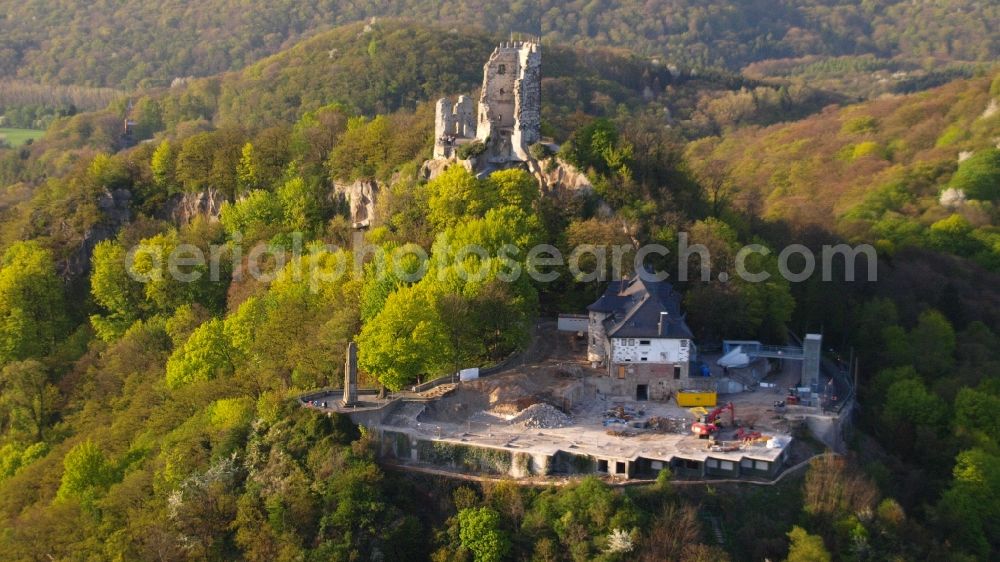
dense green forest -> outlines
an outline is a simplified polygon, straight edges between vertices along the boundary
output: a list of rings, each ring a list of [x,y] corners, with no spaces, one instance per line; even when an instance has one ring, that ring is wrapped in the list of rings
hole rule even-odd
[[[889,97],[865,104],[830,110],[795,123],[763,128],[749,127],[723,137],[709,137],[690,144],[687,150],[694,173],[714,179],[720,187],[715,197],[736,204],[767,219],[780,219],[798,227],[817,226],[827,228],[852,241],[874,241],[888,255],[901,246],[932,247],[974,259],[985,268],[996,272],[1000,266],[996,174],[998,167],[997,133],[1000,129],[1000,109],[996,97],[1000,90],[1000,81],[986,77],[970,81],[961,81],[917,95]]]
[[[542,193],[532,175],[513,169],[479,179],[458,166],[427,182],[418,171],[432,144],[432,100],[476,88],[494,36],[394,21],[353,24],[321,33],[237,71],[165,85],[171,74],[205,74],[244,65],[310,29],[312,8],[272,5],[276,18],[252,18],[279,27],[225,41],[250,14],[243,6],[190,5],[164,18],[175,34],[156,35],[160,7],[131,14],[127,6],[34,13],[30,2],[9,8],[2,26],[36,14],[47,32],[93,17],[83,53],[96,37],[136,38],[137,54],[45,62],[41,46],[65,43],[23,37],[37,28],[23,26],[4,37],[15,72],[38,79],[116,85],[150,79],[149,90],[102,110],[55,116],[44,137],[26,146],[0,150],[0,552],[9,559],[312,560],[735,560],[990,559],[1000,546],[1000,476],[995,412],[1000,401],[1000,248],[998,240],[1000,78],[995,71],[924,92],[819,110],[840,99],[808,88],[780,87],[728,73],[673,72],[642,55],[654,54],[656,17],[634,22],[603,3],[574,10],[573,33],[639,49],[640,55],[606,48],[579,48],[545,15],[540,32],[565,43],[545,48],[543,127],[561,145],[559,158],[588,173],[593,193]],[[491,365],[525,345],[536,317],[580,309],[604,288],[564,276],[555,282],[503,281],[501,260],[455,253],[465,243],[492,249],[546,242],[566,250],[582,243],[674,243],[682,232],[711,249],[717,267],[730,270],[740,245],[755,242],[775,250],[788,244],[871,243],[879,249],[878,281],[694,281],[677,284],[699,342],[741,337],[780,342],[788,331],[820,330],[839,354],[854,349],[860,361],[859,425],[845,457],[820,461],[778,486],[679,486],[665,472],[655,485],[617,489],[595,479],[535,490],[503,482],[473,485],[388,472],[375,462],[371,437],[344,417],[322,417],[292,401],[303,392],[340,383],[345,343],[358,340],[366,383],[394,390],[467,364]],[[996,55],[995,38],[971,40],[993,17],[991,4],[869,3],[841,6],[822,3],[776,12],[806,31],[835,14],[850,23],[856,10],[879,16],[844,38],[827,31],[796,51],[782,20],[751,27],[725,8],[698,8],[705,17],[675,33],[704,33],[704,54],[692,46],[689,60],[738,66],[761,57],[867,53],[976,61]],[[332,183],[373,178],[382,186],[374,225],[362,234],[374,259],[346,269],[353,232]],[[377,255],[402,255],[420,249],[431,257],[432,274],[413,281],[411,260],[391,276],[377,276]],[[183,249],[209,254],[221,249],[218,267],[184,266],[185,283],[156,257]],[[148,66],[132,78],[102,66],[130,58]],[[220,202],[218,212],[182,212],[188,202],[211,197]],[[783,39],[726,44],[734,30],[775,37]],[[147,282],[129,276],[125,258],[135,246],[146,252],[132,266]],[[259,242],[267,251],[259,263],[234,251]],[[478,11],[462,3],[447,12],[456,21]],[[719,520],[726,544],[719,546],[705,517]],[[183,29],[218,32],[185,43]],[[771,15],[763,4],[739,3],[740,10]],[[754,265],[776,270],[776,250]],[[455,273],[461,266],[484,274],[473,281]],[[363,17],[346,9],[326,22]],[[122,135],[125,116],[134,122],[131,139]],[[950,18],[975,20],[962,33]],[[540,9],[524,6],[496,21]],[[184,43],[184,55],[157,42]]]
[[[995,3],[970,0],[903,1],[899,0],[801,1],[754,1],[662,0],[651,2],[591,2],[583,1],[501,2],[467,1],[444,3],[417,1],[361,3],[334,1],[247,3],[216,0],[192,4],[175,1],[150,5],[141,1],[84,3],[69,1],[4,1],[0,23],[0,75],[48,83],[119,87],[168,85],[174,78],[209,75],[245,66],[304,37],[333,26],[378,17],[404,17],[460,29],[469,26],[505,33],[509,31],[531,33],[557,45],[625,47],[639,54],[687,66],[741,68],[751,62],[809,56],[873,55],[927,67],[949,62],[991,61],[998,57],[1000,46],[992,25],[999,17]]]
[[[454,92],[472,92],[482,80],[482,61],[492,50],[494,41],[481,33],[446,31],[439,27],[416,26],[397,19],[377,24],[353,24],[322,33],[276,55],[257,62],[238,72],[204,79],[192,79],[168,89],[154,89],[136,97],[130,116],[138,122],[137,136],[144,139],[165,127],[169,131],[185,121],[204,119],[218,125],[260,127],[277,122],[290,123],[302,114],[336,102],[353,112],[369,115],[414,108],[421,102]],[[770,123],[805,116],[844,98],[803,86],[775,85],[726,72],[671,71],[665,66],[617,49],[574,49],[557,45],[546,49],[546,70],[542,84],[548,133],[564,138],[578,123],[581,114],[608,116],[646,109],[660,113],[667,123],[680,125],[685,134],[696,136],[747,123]]]

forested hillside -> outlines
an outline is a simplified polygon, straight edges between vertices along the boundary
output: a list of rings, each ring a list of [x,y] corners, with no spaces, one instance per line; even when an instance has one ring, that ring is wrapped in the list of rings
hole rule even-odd
[[[593,191],[542,193],[533,175],[515,168],[478,179],[459,165],[428,181],[418,171],[432,144],[432,102],[438,95],[474,91],[494,37],[394,20],[333,28],[237,71],[155,87],[104,110],[57,117],[43,138],[27,146],[0,150],[0,557],[13,559],[220,560],[727,560],[990,559],[1000,546],[1000,459],[997,454],[1000,357],[997,230],[1000,76],[961,80],[932,91],[833,108],[789,124],[831,100],[809,89],[770,86],[728,73],[675,72],[642,56],[615,49],[544,46],[543,127],[560,145],[558,157],[588,175]],[[818,463],[774,487],[672,486],[667,471],[655,485],[617,489],[594,479],[537,491],[504,483],[464,486],[388,473],[375,462],[371,437],[344,418],[301,409],[293,399],[308,391],[341,383],[346,342],[358,341],[364,385],[397,389],[471,365],[490,366],[525,346],[538,317],[578,311],[605,288],[567,275],[551,283],[501,277],[510,262],[454,250],[470,243],[491,250],[546,242],[568,253],[578,244],[676,244],[681,233],[712,249],[713,269],[732,271],[740,247],[757,242],[771,251],[753,258],[752,269],[775,274],[766,282],[699,280],[676,283],[698,342],[747,337],[778,343],[792,332],[820,331],[834,353],[859,357],[859,422],[846,457]],[[287,31],[316,14],[301,6],[273,8],[284,20],[209,3],[185,5],[165,20],[188,53],[176,63],[187,74],[228,67],[279,46],[285,34],[239,36],[249,44],[186,40],[183,30],[212,28],[224,39],[245,20]],[[791,282],[778,276],[778,250],[793,242],[818,247],[843,241],[872,243],[879,248],[878,282],[843,280],[840,262],[831,281]],[[379,182],[376,218],[361,239],[375,255],[350,268],[353,231],[333,184],[359,180]],[[798,24],[869,9],[885,22],[905,11],[912,34],[941,22],[938,3],[865,4],[861,7],[797,9]],[[978,58],[996,50],[988,40],[970,41],[995,5],[969,3],[970,31],[945,26],[954,41],[943,56]],[[627,8],[566,4],[596,22],[579,33],[623,44],[647,23],[595,25],[604,14]],[[149,58],[145,75],[168,71],[166,37],[150,32],[132,38]],[[112,11],[127,19],[127,6],[35,14],[51,30]],[[429,275],[414,280],[415,259],[379,276],[377,257],[419,250],[430,256]],[[103,54],[50,63],[74,83],[80,69],[113,61]],[[174,273],[160,256],[216,253],[218,267],[182,264]],[[702,34],[728,18],[726,8],[706,8]],[[98,37],[131,36],[137,25],[95,27]],[[832,30],[816,49],[847,53]],[[897,37],[889,24],[849,38]],[[719,546],[704,513],[720,521],[726,543]],[[459,3],[448,17],[486,17]],[[31,3],[8,9],[7,24],[31,10]],[[166,8],[148,8],[137,21],[155,21]],[[25,50],[26,73],[42,51]],[[765,4],[739,3],[740,9],[763,13]],[[898,37],[879,55],[897,56]],[[730,47],[738,62],[750,43]],[[147,258],[125,260],[139,246]],[[483,276],[458,276],[462,266]],[[676,275],[678,264],[656,262]]]
[[[105,110],[53,119],[48,136],[16,157],[10,151],[0,157],[0,178],[7,183],[61,175],[81,149],[115,151],[126,145],[121,128],[125,117],[133,122],[130,143],[165,136],[180,138],[215,127],[258,129],[272,125],[288,125],[324,106],[336,104],[345,115],[374,116],[399,110],[420,112],[425,116],[414,121],[418,127],[431,127],[430,102],[445,94],[474,93],[481,79],[482,61],[493,49],[493,40],[480,33],[452,33],[444,29],[395,20],[374,24],[353,24],[322,33],[283,52],[260,61],[239,72],[183,81],[169,88],[155,88],[133,96],[121,96]],[[842,98],[803,87],[774,86],[722,72],[710,73],[674,72],[629,53],[607,49],[582,49],[556,47],[546,50],[546,69],[542,85],[545,134],[563,140],[589,116],[645,115],[648,121],[664,123],[679,137],[697,137],[746,124],[765,124],[802,117]]]
[[[548,43],[584,46],[604,45],[630,48],[636,53],[683,65],[740,68],[751,62],[816,55],[829,56],[868,54],[930,68],[939,63],[994,60],[1000,53],[995,27],[1000,18],[996,3],[973,0],[941,0],[918,2],[896,0],[804,1],[761,1],[659,0],[652,2],[597,2],[554,0],[509,3],[474,0],[441,3],[418,0],[366,3],[323,0],[244,3],[222,0],[195,2],[82,2],[71,0],[4,0],[0,14],[0,75],[41,82],[129,88],[139,85],[167,85],[177,77],[209,75],[243,67],[310,34],[336,25],[378,17],[397,16],[459,28],[468,26],[541,35]]]
[[[865,104],[830,110],[794,123],[763,128],[746,128],[725,136],[702,139],[690,145],[686,152],[695,172],[719,182],[719,196],[767,219],[786,221],[798,228],[819,227],[831,230],[852,241],[874,241],[886,253],[907,245],[929,247],[974,259],[989,270],[1000,270],[1000,226],[997,204],[1000,192],[1000,80],[984,78],[957,82],[916,95],[887,97]]]
[[[482,62],[493,49],[494,41],[484,33],[448,31],[441,27],[410,24],[398,19],[373,24],[353,24],[322,33],[272,57],[268,57],[237,73],[194,80],[138,97],[131,116],[139,122],[139,138],[147,137],[164,127],[171,129],[184,120],[204,119],[217,124],[256,127],[276,122],[289,122],[301,114],[334,102],[353,112],[370,115],[414,108],[419,102],[434,101],[442,95],[474,92],[482,78]],[[673,71],[625,51],[599,48],[584,49],[556,45],[545,50],[546,69],[542,84],[548,132],[563,139],[579,114],[612,116],[620,112],[638,113],[648,109],[660,114],[667,125],[680,124],[685,133],[697,136],[745,123],[768,123],[801,117],[841,98],[807,88],[770,85],[724,72],[698,73]]]

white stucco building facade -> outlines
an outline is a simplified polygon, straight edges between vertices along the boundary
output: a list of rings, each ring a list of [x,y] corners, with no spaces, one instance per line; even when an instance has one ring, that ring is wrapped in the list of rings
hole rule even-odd
[[[593,365],[605,367],[610,381],[609,388],[612,393],[637,399],[666,400],[673,392],[688,387],[692,361],[697,360],[697,349],[680,308],[680,296],[668,282],[645,279],[638,275],[630,279],[612,282],[602,296],[588,307],[588,359]]]

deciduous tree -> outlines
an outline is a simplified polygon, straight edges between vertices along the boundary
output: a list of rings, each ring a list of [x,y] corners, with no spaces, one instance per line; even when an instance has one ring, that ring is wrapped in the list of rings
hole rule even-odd
[[[511,549],[510,539],[500,527],[500,515],[491,508],[481,507],[479,508],[468,508],[459,512],[458,517],[460,525],[460,537],[463,546],[473,552],[476,562],[498,562],[504,558]]]
[[[223,321],[216,319],[212,319],[198,327],[181,347],[177,348],[168,360],[166,368],[166,382],[169,387],[176,388],[193,382],[210,380],[216,377],[230,374],[233,369],[232,361],[233,349],[223,330]]]
[[[0,374],[0,411],[6,412],[12,428],[36,442],[44,440],[46,428],[50,425],[59,397],[58,389],[51,382],[47,370],[43,364],[36,360],[28,360],[11,363],[5,366]]]
[[[18,242],[9,247],[0,261],[0,365],[13,361],[34,357],[40,357],[48,353],[65,329],[66,321],[62,285],[56,274],[51,252],[35,242]]]
[[[802,528],[798,526],[794,526],[788,535],[790,541],[789,552],[786,562],[829,562],[833,559],[824,544],[821,536],[811,535]]]

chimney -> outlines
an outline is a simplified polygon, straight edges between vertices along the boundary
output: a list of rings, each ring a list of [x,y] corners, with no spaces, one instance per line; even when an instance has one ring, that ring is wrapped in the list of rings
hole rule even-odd
[[[664,335],[665,325],[667,321],[668,312],[662,311],[659,316],[658,331],[658,335],[662,337]]]

